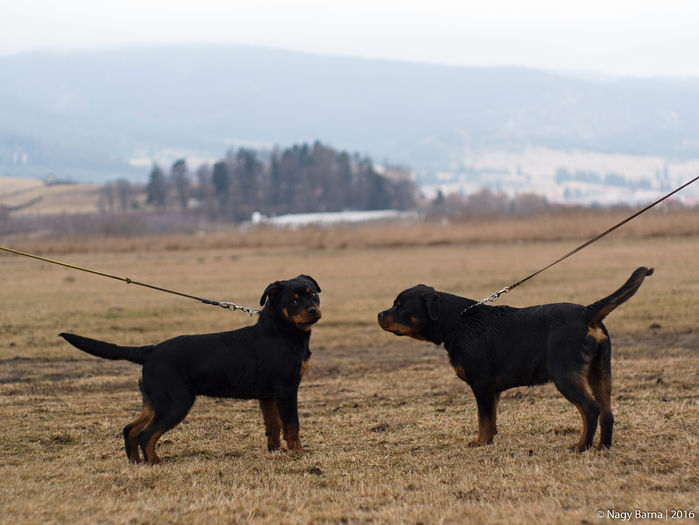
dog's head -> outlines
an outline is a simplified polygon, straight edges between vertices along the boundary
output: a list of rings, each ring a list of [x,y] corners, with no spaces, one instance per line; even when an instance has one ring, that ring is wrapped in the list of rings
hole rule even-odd
[[[420,340],[429,340],[428,333],[430,325],[439,318],[441,307],[441,300],[434,288],[421,284],[400,292],[395,300],[392,307],[378,313],[378,324],[385,330],[400,336],[405,335]]]
[[[313,325],[321,318],[320,300],[318,294],[321,290],[318,284],[312,277],[305,275],[300,275],[295,278],[283,281],[276,281],[268,285],[261,297],[260,302],[261,307],[267,305],[286,321],[302,331],[309,331]]]

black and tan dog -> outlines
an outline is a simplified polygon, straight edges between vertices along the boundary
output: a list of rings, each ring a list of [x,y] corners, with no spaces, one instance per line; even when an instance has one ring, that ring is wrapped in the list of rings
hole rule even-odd
[[[574,404],[582,414],[583,428],[581,438],[572,448],[580,452],[591,447],[599,417],[601,429],[600,447],[611,447],[614,421],[611,409],[611,347],[609,334],[602,321],[608,314],[631,297],[653,270],[640,266],[622,287],[611,295],[588,306],[566,303],[549,304],[523,308],[479,305],[464,312],[477,301],[434,290],[426,285],[418,285],[400,293],[391,308],[378,314],[379,325],[388,332],[445,345],[451,364],[460,378],[469,384],[475,396],[478,409],[479,433],[472,446],[490,444],[497,432],[496,419],[497,405],[501,392],[514,387],[541,384],[552,381],[565,398]]]
[[[320,288],[314,279],[304,274],[286,281],[276,281],[266,288],[259,302],[263,307],[256,324],[229,332],[181,336],[153,345],[138,347],[124,347],[67,333],[59,334],[79,349],[96,356],[109,359],[122,359],[142,364],[142,378],[139,383],[144,403],[143,413],[123,429],[127,458],[133,462],[140,462],[139,445],[148,464],[160,462],[155,450],[157,439],[184,419],[198,395],[217,397],[259,400],[266,429],[268,451],[280,450],[280,434],[281,430],[290,451],[301,451],[297,402],[299,383],[308,366],[311,354],[309,347],[311,328],[321,317],[318,294]]]

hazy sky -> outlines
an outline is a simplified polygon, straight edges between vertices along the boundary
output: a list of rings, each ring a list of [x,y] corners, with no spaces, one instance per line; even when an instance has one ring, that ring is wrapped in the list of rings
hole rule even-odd
[[[226,43],[254,45],[326,54],[478,66],[512,65],[557,70],[624,75],[699,76],[699,0],[484,0],[480,1],[412,0],[323,0],[248,0],[244,1],[184,0],[153,1],[149,0],[0,0],[0,56],[31,50],[93,50],[125,46],[179,43]]]

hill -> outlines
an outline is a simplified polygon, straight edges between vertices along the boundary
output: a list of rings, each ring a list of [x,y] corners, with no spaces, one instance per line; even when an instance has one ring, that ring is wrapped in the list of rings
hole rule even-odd
[[[49,215],[87,213],[96,212],[99,195],[100,187],[94,184],[65,184],[49,185],[35,179],[25,179],[0,176],[0,214],[3,210],[12,212],[13,216],[26,215]]]
[[[459,170],[466,151],[521,148],[527,146],[687,158],[699,156],[699,79],[680,80],[627,78],[585,79],[540,71],[512,68],[472,68],[313,55],[257,48],[222,46],[183,46],[67,54],[31,53],[0,58],[0,169],[0,173],[17,176],[45,176],[48,172],[82,181],[124,177],[144,179],[152,159],[199,158],[219,158],[230,146],[279,146],[318,139],[340,148],[371,155],[377,162],[403,163],[419,171]]]

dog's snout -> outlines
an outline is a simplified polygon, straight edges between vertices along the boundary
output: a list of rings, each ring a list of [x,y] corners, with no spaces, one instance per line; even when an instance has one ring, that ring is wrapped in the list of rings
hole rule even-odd
[[[321,312],[319,308],[315,306],[310,306],[307,310],[308,313],[314,316],[319,320],[322,316]]]
[[[378,321],[381,321],[384,315],[384,312],[383,311],[378,313]]]

